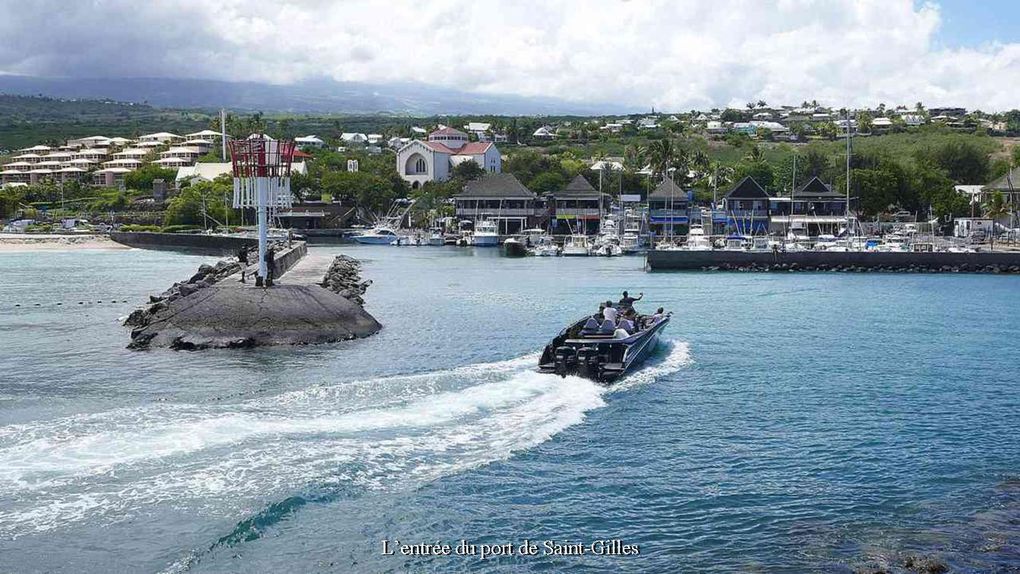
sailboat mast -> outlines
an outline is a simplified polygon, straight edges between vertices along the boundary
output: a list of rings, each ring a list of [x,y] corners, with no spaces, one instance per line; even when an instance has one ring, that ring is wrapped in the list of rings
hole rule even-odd
[[[850,226],[850,201],[851,169],[851,134],[850,111],[847,107],[846,114],[846,200],[845,212],[846,222],[846,227],[849,234]]]

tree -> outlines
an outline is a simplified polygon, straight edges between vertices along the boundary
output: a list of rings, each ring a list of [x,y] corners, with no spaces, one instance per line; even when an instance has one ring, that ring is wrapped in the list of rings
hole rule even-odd
[[[540,194],[559,191],[565,187],[567,183],[565,176],[559,172],[555,171],[547,171],[539,174],[529,182],[527,186],[533,193]]]
[[[1009,208],[1005,200],[1004,194],[1000,191],[995,191],[983,206],[984,213],[985,217],[995,220],[1000,220],[1009,214]]]
[[[225,224],[229,209],[225,203],[225,199],[232,191],[232,186],[230,178],[224,177],[213,181],[202,181],[196,182],[182,189],[178,195],[170,199],[167,205],[165,220],[167,225],[193,225],[214,226],[217,222]]]
[[[452,171],[453,177],[466,181],[477,179],[485,175],[485,171],[475,160],[469,160],[460,163],[455,166]]]
[[[963,184],[971,184],[987,182],[990,166],[989,155],[976,145],[963,139],[955,138],[939,145],[918,150],[915,154],[915,160],[920,164],[930,165],[943,170],[952,181]]]
[[[24,191],[22,187],[2,186],[0,189],[0,218],[9,218],[14,216],[17,212],[24,198]]]
[[[147,191],[152,189],[152,184],[155,179],[161,179],[169,184],[176,179],[177,169],[164,168],[156,164],[148,164],[124,175],[125,188],[137,190]]]

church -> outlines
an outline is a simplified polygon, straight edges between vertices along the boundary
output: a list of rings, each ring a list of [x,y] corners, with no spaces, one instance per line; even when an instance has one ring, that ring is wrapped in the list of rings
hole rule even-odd
[[[470,142],[467,133],[448,127],[442,127],[428,135],[427,141],[415,140],[411,141],[399,149],[396,156],[396,168],[401,177],[416,188],[429,181],[444,181],[450,178],[454,167],[465,161],[474,161],[488,173],[501,173],[501,157],[499,151],[492,142]]]

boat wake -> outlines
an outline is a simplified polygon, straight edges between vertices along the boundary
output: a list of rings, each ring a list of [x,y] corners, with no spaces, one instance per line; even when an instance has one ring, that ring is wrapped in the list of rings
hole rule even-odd
[[[581,378],[539,374],[534,370],[537,355],[422,374],[391,377],[312,387],[275,396],[222,404],[155,404],[0,428],[0,535],[10,538],[84,522],[119,522],[151,506],[166,505],[177,510],[218,517],[248,513],[312,488],[345,492],[407,488],[498,460],[546,441],[564,429],[582,422],[587,412],[603,406],[605,394],[646,383],[684,367],[689,361],[687,344],[663,342],[658,357],[610,390]]]

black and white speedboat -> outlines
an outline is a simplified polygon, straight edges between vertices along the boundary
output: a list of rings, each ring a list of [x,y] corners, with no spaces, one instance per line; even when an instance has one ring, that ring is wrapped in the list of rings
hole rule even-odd
[[[656,320],[649,318],[640,320],[641,328],[630,336],[618,338],[615,333],[602,333],[597,329],[588,331],[584,328],[590,317],[586,317],[568,326],[545,347],[539,362],[539,372],[558,374],[562,376],[576,375],[602,383],[612,383],[640,365],[656,348],[661,333],[669,323],[670,315],[664,315]]]

